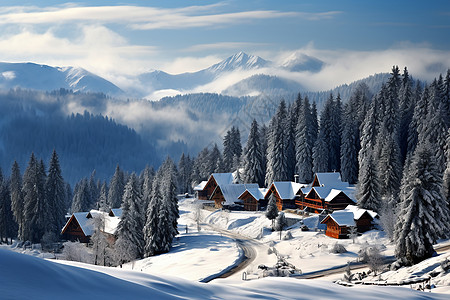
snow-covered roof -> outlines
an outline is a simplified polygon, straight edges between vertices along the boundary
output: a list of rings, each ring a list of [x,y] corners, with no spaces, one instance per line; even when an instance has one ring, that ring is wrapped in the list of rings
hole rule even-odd
[[[208,181],[202,181],[201,183],[194,187],[194,191],[202,191],[206,185]]]
[[[81,212],[73,213],[73,218],[75,218],[79,225],[85,236],[91,236],[94,232],[94,225],[93,218],[99,216],[103,215],[105,222],[104,230],[103,231],[110,234],[114,234],[120,221],[120,217],[112,217],[108,215],[108,213],[103,212],[96,210],[92,210],[88,212]],[[70,218],[61,231],[64,232],[66,228],[69,224],[71,219]]]
[[[342,211],[336,211],[331,214],[327,215],[331,218],[340,226],[355,226],[355,224],[353,212],[348,211],[344,211],[340,210]],[[326,218],[321,222],[323,223],[327,218]]]
[[[296,195],[300,189],[306,186],[307,185],[299,183],[293,182],[287,182],[289,181],[283,182],[279,181],[277,182],[273,182],[273,184],[277,192],[281,199],[294,199]]]
[[[353,213],[354,214],[354,218],[355,220],[359,220],[364,213],[366,212],[373,218],[377,217],[378,215],[377,213],[371,210],[364,209],[354,205],[348,205],[343,211],[349,211]]]
[[[110,209],[110,210],[112,214],[112,216],[120,218],[122,215],[122,209],[120,208],[113,208],[115,209]]]
[[[264,199],[266,192],[267,194],[267,189],[265,188],[249,188],[245,190],[239,197],[240,198],[245,192],[246,191],[252,195],[256,200],[260,200]]]
[[[225,200],[224,205],[232,205],[236,202],[238,201],[238,197],[247,189],[259,189],[258,184],[226,184],[220,186],[220,189]]]
[[[354,197],[354,191],[353,189],[349,187],[341,189],[338,189],[331,186],[321,186],[319,187],[312,187],[306,195],[310,193],[312,189],[314,189],[320,198],[326,200],[324,201],[329,202],[331,201],[342,192],[349,197],[352,201],[356,203],[356,201]]]
[[[231,184],[235,181],[235,177],[234,173],[214,173],[210,175],[214,178],[216,182],[219,186]]]
[[[339,172],[330,173],[332,172],[328,173],[316,173],[316,176],[319,182],[320,186],[330,186],[334,188],[342,188],[347,187],[349,186],[348,182],[345,182],[341,181],[341,176]]]

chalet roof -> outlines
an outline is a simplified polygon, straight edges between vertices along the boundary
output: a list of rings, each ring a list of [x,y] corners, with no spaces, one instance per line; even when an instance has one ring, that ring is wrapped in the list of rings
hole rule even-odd
[[[233,184],[233,183],[235,180],[235,174],[233,173],[214,173],[210,175],[216,180],[217,185],[221,186],[224,185]]]
[[[293,182],[283,181],[279,181],[277,182],[273,182],[273,184],[277,192],[281,199],[293,199],[297,196],[296,195],[300,189],[306,186],[307,185],[299,183]]]
[[[202,181],[201,183],[194,187],[194,191],[202,191],[206,185],[208,181]]]
[[[332,186],[335,188],[347,186],[349,186],[350,185],[346,182],[341,181],[341,176],[339,172],[329,172],[327,173],[316,173],[315,175],[317,178],[319,182],[320,186]]]
[[[110,209],[110,211],[109,215],[113,217],[118,217],[119,219],[122,215],[122,209],[120,208],[113,208],[115,209]]]
[[[364,209],[354,205],[348,205],[343,211],[349,211],[353,213],[354,214],[354,218],[355,220],[359,220],[364,213],[367,212],[373,219],[379,215],[375,212],[371,210]]]
[[[321,186],[319,187],[313,187],[306,193],[305,193],[308,197],[310,192],[311,194],[312,190],[314,190],[320,198],[326,200],[324,201],[328,202],[332,201],[338,194],[342,192],[349,197],[352,201],[356,203],[356,201],[354,195],[354,189],[351,187],[345,187],[341,189],[339,189],[329,186]]]
[[[325,222],[328,218],[332,218],[339,226],[355,226],[355,224],[353,212],[340,210],[342,211],[336,211],[324,218],[321,223],[325,223]]]
[[[239,196],[243,194],[247,189],[257,189],[259,188],[258,184],[225,184],[220,186],[220,189],[225,200],[224,206],[225,205],[232,205],[236,202],[238,201]]]
[[[265,188],[248,188],[237,198],[240,198],[246,191],[254,197],[257,201],[261,200],[265,198],[265,194],[267,193],[267,189]]]
[[[105,221],[104,232],[111,234],[114,234],[120,221],[120,217],[112,217],[108,215],[108,213],[103,212],[96,210],[92,210],[88,212],[81,212],[73,213],[73,218],[77,221],[81,228],[85,236],[91,236],[94,232],[94,228],[93,217],[99,216],[103,215]],[[67,222],[61,231],[64,232],[66,227],[71,223],[72,216]]]
[[[310,192],[312,188],[310,186],[306,186],[308,187],[301,188],[302,193],[305,195],[306,195]]]

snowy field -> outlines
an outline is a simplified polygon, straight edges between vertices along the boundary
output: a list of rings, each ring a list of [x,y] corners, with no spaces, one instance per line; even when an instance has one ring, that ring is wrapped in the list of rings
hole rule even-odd
[[[303,232],[298,224],[288,228],[293,238],[281,241],[279,232],[271,232],[271,222],[260,212],[233,212],[200,210],[192,198],[180,201],[179,233],[169,253],[143,259],[125,265],[121,268],[108,268],[73,262],[52,260],[53,254],[43,254],[37,250],[23,250],[9,246],[0,246],[0,299],[46,299],[63,297],[69,299],[106,297],[116,299],[126,297],[134,299],[148,298],[159,299],[245,299],[249,298],[268,299],[353,299],[379,299],[385,297],[396,299],[448,299],[450,292],[450,273],[442,274],[441,262],[450,256],[448,252],[409,268],[403,268],[395,272],[387,272],[377,277],[368,277],[364,281],[374,281],[378,280],[396,282],[425,277],[441,272],[438,276],[433,276],[432,283],[438,287],[429,292],[417,292],[408,285],[401,287],[386,287],[359,285],[344,287],[332,282],[343,278],[343,274],[334,274],[318,279],[271,278],[257,279],[262,274],[257,265],[273,266],[277,262],[276,252],[304,273],[325,270],[357,260],[359,250],[368,246],[376,246],[383,250],[382,255],[393,256],[393,247],[383,233],[373,230],[353,240],[338,240],[346,248],[348,253],[331,254],[330,250],[337,241],[313,229],[317,224],[317,217],[304,218],[303,222],[312,230]],[[242,271],[224,279],[216,279],[207,284],[198,282],[227,270],[239,263],[243,253],[231,237],[251,240],[257,256],[245,269],[250,281],[241,281]],[[298,215],[286,214],[290,218],[302,219]],[[21,255],[1,248],[29,254]],[[287,234],[284,230],[282,238]]]
[[[317,280],[301,280],[289,278],[267,278],[259,280],[241,282],[219,281],[213,283],[203,284],[165,275],[123,270],[124,269],[100,267],[78,263],[71,263],[72,265],[59,264],[52,261],[0,249],[0,294],[2,299],[107,299],[111,300],[116,299],[352,299],[356,298],[361,299],[448,299],[448,295],[420,292],[405,288],[358,286],[350,288],[339,286],[329,282]]]

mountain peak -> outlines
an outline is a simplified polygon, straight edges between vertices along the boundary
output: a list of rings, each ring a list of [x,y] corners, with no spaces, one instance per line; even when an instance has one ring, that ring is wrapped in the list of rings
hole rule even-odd
[[[233,71],[237,69],[247,70],[261,68],[266,66],[270,63],[258,56],[249,55],[241,51],[237,53],[214,65],[207,69],[213,72],[228,71]]]

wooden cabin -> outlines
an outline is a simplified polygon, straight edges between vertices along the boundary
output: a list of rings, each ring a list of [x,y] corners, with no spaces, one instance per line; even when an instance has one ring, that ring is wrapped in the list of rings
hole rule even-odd
[[[86,230],[86,220],[87,212],[80,212],[78,213],[74,213],[69,219],[63,228],[61,232],[63,239],[73,241],[78,241],[82,243],[88,243],[90,239],[91,233]]]
[[[256,184],[223,184],[221,185],[217,185],[215,189],[210,197],[210,200],[213,200],[215,204],[215,208],[219,209],[225,207],[230,207],[242,202],[242,200],[238,198],[248,189],[256,189],[260,187]]]
[[[265,197],[265,201],[268,201],[270,196],[273,194],[275,195],[277,202],[277,207],[280,212],[285,209],[296,208],[295,202],[297,198],[301,197],[301,188],[306,185],[294,182],[273,182],[268,189]]]
[[[251,189],[247,189],[237,198],[243,201],[244,209],[246,211],[256,211],[263,210],[265,209],[267,205],[267,201],[264,197],[267,191],[267,189],[263,188],[258,188],[254,189],[250,188]]]
[[[341,181],[340,173],[316,173],[313,181],[310,187],[302,189],[300,195],[302,196],[296,199],[296,206],[301,210],[307,209],[315,213],[319,213],[325,210],[330,211],[341,210],[350,205],[355,204],[355,200],[352,197],[354,191],[352,187],[346,182]]]
[[[355,222],[353,218],[353,213],[351,212],[338,211],[328,215],[321,221],[322,224],[326,224],[327,228],[325,234],[330,237],[340,239],[348,238],[349,231],[351,226],[356,226]]]
[[[234,173],[212,173],[206,183],[204,181],[193,189],[197,192],[197,199],[202,200],[212,200],[211,197],[214,191],[216,190],[217,186],[223,185],[227,185],[235,183],[236,179]]]
[[[72,215],[66,223],[61,232],[62,237],[67,240],[74,241],[78,241],[84,243],[88,243],[95,229],[94,224],[93,218],[98,216],[102,217],[104,221],[104,225],[101,231],[104,233],[110,243],[113,243],[115,238],[114,236],[118,225],[120,221],[120,218],[116,216],[111,216],[111,210],[109,213],[103,212],[96,210],[92,210],[88,212],[83,212],[73,213]],[[115,210],[115,214],[119,214],[119,210]]]
[[[338,211],[333,212],[332,214],[328,214],[321,222],[322,224],[326,224],[326,235],[330,237],[339,239],[344,238],[348,238],[351,226],[356,226],[357,232],[362,233],[371,229],[372,229],[373,225],[374,218],[379,217],[374,211],[358,208],[357,206],[349,205],[346,209]]]

